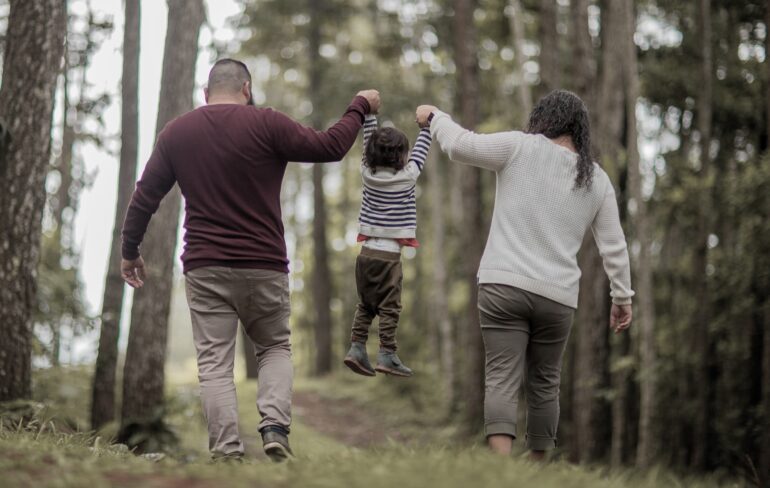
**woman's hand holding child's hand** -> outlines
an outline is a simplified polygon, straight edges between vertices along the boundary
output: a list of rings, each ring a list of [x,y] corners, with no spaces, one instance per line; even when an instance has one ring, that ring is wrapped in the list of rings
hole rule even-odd
[[[437,107],[430,105],[422,105],[417,108],[416,113],[416,121],[419,127],[426,128],[424,127],[429,127],[430,123],[428,119],[431,113],[438,111]]]

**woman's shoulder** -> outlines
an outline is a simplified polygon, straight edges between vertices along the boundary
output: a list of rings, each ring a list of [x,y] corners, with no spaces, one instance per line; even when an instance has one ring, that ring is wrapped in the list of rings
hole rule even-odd
[[[599,195],[605,195],[607,191],[615,191],[610,177],[600,164],[594,161],[593,166],[592,191]]]

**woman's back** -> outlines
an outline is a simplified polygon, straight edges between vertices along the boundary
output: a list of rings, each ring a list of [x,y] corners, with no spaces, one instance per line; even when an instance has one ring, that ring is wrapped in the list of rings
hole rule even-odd
[[[453,160],[496,171],[497,175],[495,206],[489,235],[479,269],[479,283],[497,283],[518,287],[574,308],[577,304],[580,273],[576,257],[587,230],[591,227],[612,286],[612,296],[619,301],[629,300],[633,293],[630,289],[630,273],[625,239],[620,224],[614,190],[605,172],[595,164],[591,184],[576,189],[577,155],[543,136],[514,131],[483,135],[467,131],[455,123],[445,113],[437,113],[430,126],[434,137]]]
[[[586,232],[591,225],[605,197],[609,183],[606,174],[596,165],[594,179],[590,188],[575,188],[575,154],[540,135],[509,132],[511,139],[515,140],[516,149],[497,175],[497,186],[495,206],[489,237],[479,271],[484,280],[503,277],[517,282],[526,281],[531,288],[535,283],[541,295],[572,306],[580,275],[576,257]]]

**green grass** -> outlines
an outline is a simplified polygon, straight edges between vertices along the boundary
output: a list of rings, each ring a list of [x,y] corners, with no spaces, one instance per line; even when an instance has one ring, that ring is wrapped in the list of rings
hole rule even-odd
[[[389,426],[394,422],[431,433],[405,445],[390,441],[374,448],[362,449],[347,446],[310,428],[302,418],[318,412],[297,412],[290,439],[298,457],[291,462],[276,466],[259,456],[260,442],[256,428],[259,418],[255,403],[256,385],[244,382],[238,385],[241,430],[249,460],[243,464],[211,464],[208,458],[205,427],[200,410],[196,385],[178,385],[169,389],[168,422],[180,436],[180,448],[158,462],[134,455],[122,447],[108,444],[109,428],[98,435],[61,430],[58,426],[83,425],[86,395],[59,391],[56,381],[37,381],[59,394],[37,392],[38,401],[48,396],[49,404],[43,411],[45,416],[25,425],[6,422],[0,429],[0,487],[187,487],[320,487],[341,488],[356,486],[397,488],[416,487],[466,488],[487,487],[559,487],[692,487],[746,486],[738,482],[728,482],[715,477],[684,479],[663,470],[636,472],[631,470],[615,471],[556,462],[545,465],[531,464],[521,454],[507,459],[492,455],[479,445],[459,445],[440,425],[440,420],[427,415],[427,406],[422,410],[406,395],[390,395],[401,388],[399,383],[379,384],[346,376],[335,376],[322,380],[298,380],[296,391],[317,393],[332,401],[343,401],[363,409]],[[56,412],[68,416],[65,422],[57,421]],[[86,388],[88,382],[68,382]]]
[[[302,451],[295,461],[276,466],[267,462],[252,462],[241,465],[189,462],[168,458],[156,463],[131,454],[113,446],[93,446],[93,437],[81,434],[60,434],[10,431],[6,429],[0,435],[0,485],[9,487],[24,486],[79,487],[123,486],[264,487],[270,486],[327,487],[364,486],[371,487],[518,487],[661,487],[692,486],[703,487],[720,486],[715,481],[679,479],[667,473],[652,471],[642,475],[629,472],[613,473],[561,463],[539,466],[520,459],[505,459],[494,456],[479,448],[461,449],[432,447],[414,448],[392,445],[373,450],[349,449],[327,440]],[[295,433],[297,442],[309,447],[314,435],[299,428]]]

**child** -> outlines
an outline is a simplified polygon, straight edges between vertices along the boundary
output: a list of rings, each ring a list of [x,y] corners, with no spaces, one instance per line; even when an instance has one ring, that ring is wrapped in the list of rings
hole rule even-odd
[[[363,197],[359,221],[359,242],[364,242],[356,263],[356,283],[359,299],[352,327],[351,347],[344,360],[345,364],[356,373],[366,376],[375,376],[375,370],[386,374],[408,377],[414,373],[402,363],[396,353],[397,346],[395,336],[401,308],[402,269],[400,259],[401,246],[417,247],[415,189],[416,181],[422,171],[431,143],[430,131],[426,128],[421,129],[410,155],[408,141],[404,133],[394,128],[377,128],[376,115],[370,114],[365,117],[363,136],[364,153],[362,160]],[[376,367],[372,369],[365,346],[369,328],[375,316],[379,316],[380,347]]]

